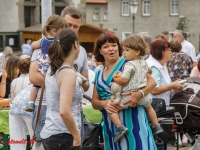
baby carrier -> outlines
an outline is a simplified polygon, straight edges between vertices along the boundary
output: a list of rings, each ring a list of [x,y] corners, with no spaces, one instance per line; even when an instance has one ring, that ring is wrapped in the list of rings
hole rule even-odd
[[[175,107],[174,120],[176,125],[183,128],[184,129],[188,131],[186,132],[197,132],[200,125],[200,77],[190,77],[186,79],[187,83],[188,83],[186,87],[181,91],[176,92],[173,96],[170,102],[170,105]]]

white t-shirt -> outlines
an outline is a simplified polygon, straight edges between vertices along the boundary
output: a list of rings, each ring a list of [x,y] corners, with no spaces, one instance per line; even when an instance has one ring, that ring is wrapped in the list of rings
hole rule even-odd
[[[194,46],[189,42],[185,40],[181,43],[182,47],[182,51],[186,54],[192,58],[193,62],[197,62],[196,54]]]
[[[89,80],[89,85],[90,83],[89,89],[84,93],[91,98],[92,98],[93,94],[93,90],[94,86],[93,82],[95,77],[95,73],[90,69],[88,70],[88,74],[89,78],[88,76]],[[83,102],[85,102],[85,99],[83,99]],[[87,101],[87,100],[86,99],[86,101]]]
[[[74,65],[78,66],[77,67],[77,71],[81,73],[81,71],[87,71],[88,69],[88,65],[87,61],[88,63],[87,58],[87,54],[85,50],[81,45],[80,48],[80,52],[77,59],[74,61]]]
[[[22,50],[22,54],[26,54],[30,56],[31,56],[32,52],[32,49],[30,44],[24,44],[21,46]]]

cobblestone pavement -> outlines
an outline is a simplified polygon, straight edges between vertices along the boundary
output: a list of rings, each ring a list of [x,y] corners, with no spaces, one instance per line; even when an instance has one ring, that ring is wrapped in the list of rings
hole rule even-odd
[[[167,146],[167,150],[177,150],[176,146],[171,144],[170,142]],[[179,150],[191,150],[192,147],[191,144],[187,144],[187,145],[188,146],[179,148]]]

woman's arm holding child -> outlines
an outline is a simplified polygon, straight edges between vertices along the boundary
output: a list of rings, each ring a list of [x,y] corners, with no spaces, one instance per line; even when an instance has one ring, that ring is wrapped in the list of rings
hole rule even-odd
[[[101,100],[101,99],[96,89],[96,84],[94,84],[93,92],[92,103],[93,108],[99,110],[104,109],[109,113],[116,113],[120,110],[122,110],[122,109],[119,105],[115,104],[114,105],[114,101],[113,99],[105,100]]]
[[[40,86],[42,86],[44,82],[44,77],[45,79],[44,75],[41,74],[38,70],[38,63],[36,61],[32,61],[30,66],[29,73],[29,77],[30,83]]]
[[[127,104],[130,103],[130,107],[134,107],[137,106],[137,105],[142,97],[143,96],[141,92],[139,91],[135,92],[128,92],[125,94],[130,95],[130,98],[123,104]],[[156,87],[156,83],[152,76],[151,75],[147,73],[147,83],[146,87],[142,88],[142,93],[143,91],[144,95],[146,95],[152,92],[155,87]]]

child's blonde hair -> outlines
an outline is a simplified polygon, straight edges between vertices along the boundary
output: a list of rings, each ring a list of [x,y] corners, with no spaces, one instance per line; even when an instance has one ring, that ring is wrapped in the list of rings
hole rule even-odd
[[[53,29],[56,29],[58,31],[60,29],[66,28],[68,26],[67,23],[64,18],[58,15],[51,15],[48,19],[45,26],[44,26],[42,30],[42,34],[46,37],[47,37],[49,31]]]
[[[127,38],[121,42],[121,46],[124,47],[130,48],[136,51],[140,50],[140,56],[144,56],[148,50],[147,44],[146,43],[141,36],[137,35],[133,35]]]

